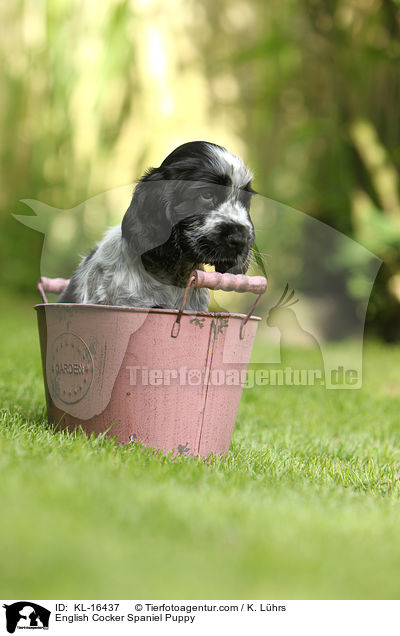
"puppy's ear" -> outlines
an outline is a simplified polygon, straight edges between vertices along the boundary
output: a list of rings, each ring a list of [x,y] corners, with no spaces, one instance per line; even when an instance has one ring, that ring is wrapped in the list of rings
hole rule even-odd
[[[124,216],[121,227],[123,236],[127,241],[131,249],[135,254],[140,255],[165,243],[168,239],[171,233],[173,225],[173,203],[169,185],[163,170],[159,168],[153,168],[148,171],[139,182],[135,189],[131,203]]]

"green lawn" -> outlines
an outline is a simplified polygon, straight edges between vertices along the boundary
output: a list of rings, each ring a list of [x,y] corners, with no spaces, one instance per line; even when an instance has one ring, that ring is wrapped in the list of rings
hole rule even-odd
[[[28,302],[21,304],[7,302],[0,317],[2,354],[0,378],[1,402],[0,449],[0,597],[5,598],[186,598],[260,598],[271,599],[310,598],[400,598],[400,568],[400,348],[373,344],[366,346],[364,387],[357,391],[328,391],[321,388],[268,387],[245,389],[229,454],[210,462],[182,457],[172,461],[139,447],[122,447],[100,438],[88,440],[83,434],[53,433],[46,422],[35,313]]]

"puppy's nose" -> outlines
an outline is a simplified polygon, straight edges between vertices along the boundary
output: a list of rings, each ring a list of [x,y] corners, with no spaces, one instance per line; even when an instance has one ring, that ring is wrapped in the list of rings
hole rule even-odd
[[[246,231],[244,228],[242,229],[234,225],[226,234],[224,238],[225,238],[226,243],[230,248],[238,250],[243,249],[247,245],[248,241],[248,236]]]

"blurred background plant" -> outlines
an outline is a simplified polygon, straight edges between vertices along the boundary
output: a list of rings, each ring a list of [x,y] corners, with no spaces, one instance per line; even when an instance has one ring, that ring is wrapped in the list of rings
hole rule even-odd
[[[30,214],[22,199],[37,199],[53,207],[71,209],[102,192],[133,183],[149,165],[157,165],[177,144],[194,139],[206,139],[223,145],[244,157],[254,172],[257,192],[304,212],[348,235],[383,259],[369,308],[368,323],[370,331],[389,340],[400,339],[400,208],[399,185],[400,145],[400,3],[396,0],[286,0],[245,0],[196,1],[192,0],[107,0],[103,1],[17,0],[0,4],[0,66],[1,80],[0,103],[0,283],[7,293],[30,295],[39,274],[43,235],[17,223],[10,213]],[[47,214],[46,231],[52,238],[51,248],[61,261],[59,274],[68,275],[76,264],[81,247],[101,237],[106,226],[119,222],[128,203],[125,188],[118,200],[102,197],[102,204],[82,206],[75,215]],[[358,252],[346,251],[323,274],[331,280],[345,281],[349,303],[356,305],[365,274],[358,261]],[[268,253],[268,237],[261,224],[257,231],[260,243]]]

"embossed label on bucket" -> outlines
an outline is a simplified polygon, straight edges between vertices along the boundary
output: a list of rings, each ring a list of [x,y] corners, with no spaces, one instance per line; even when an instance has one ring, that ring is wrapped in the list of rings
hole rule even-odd
[[[83,340],[78,336],[70,332],[66,332],[58,336],[53,342],[50,353],[50,361],[49,370],[51,378],[51,383],[54,393],[60,400],[66,404],[75,404],[82,400],[88,392],[93,380],[93,359],[89,348]]]

